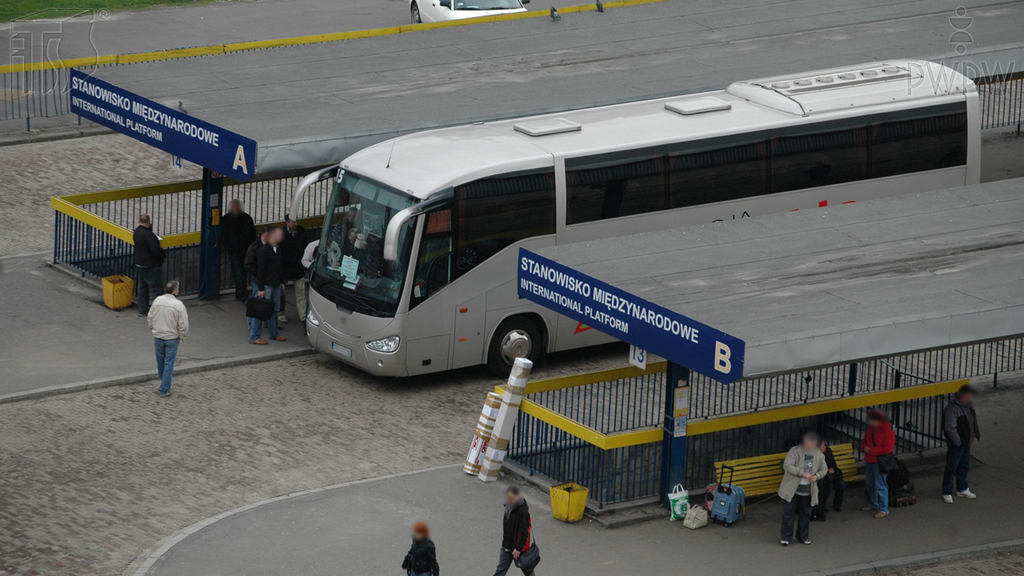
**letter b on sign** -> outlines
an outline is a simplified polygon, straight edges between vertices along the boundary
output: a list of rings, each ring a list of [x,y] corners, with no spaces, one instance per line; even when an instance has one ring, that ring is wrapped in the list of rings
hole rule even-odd
[[[728,374],[731,370],[731,351],[728,345],[716,341],[715,358],[714,369],[720,372]]]

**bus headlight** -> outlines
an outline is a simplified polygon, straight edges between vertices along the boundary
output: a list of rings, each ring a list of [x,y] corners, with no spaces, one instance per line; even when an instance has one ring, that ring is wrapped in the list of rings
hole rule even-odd
[[[312,311],[310,311],[307,316],[307,319],[308,323],[315,327],[319,327],[320,323],[320,322],[314,315]]]
[[[385,353],[393,353],[399,349],[400,339],[398,336],[393,336],[367,342],[366,344],[366,348],[373,351]]]

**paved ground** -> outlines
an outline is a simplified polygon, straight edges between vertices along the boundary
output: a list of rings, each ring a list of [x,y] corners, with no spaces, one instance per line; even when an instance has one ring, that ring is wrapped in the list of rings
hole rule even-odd
[[[0,258],[0,292],[9,294],[0,307],[9,334],[17,334],[0,345],[0,395],[141,372],[155,372],[153,345],[146,319],[138,317],[136,307],[113,312],[104,306],[101,289],[48,267],[39,257]],[[213,302],[186,300],[190,318],[190,335],[179,348],[178,365],[184,367],[199,363],[251,357],[309,349],[293,305],[289,309],[290,322],[282,333],[289,340],[262,346],[249,345],[243,305],[229,296]]]
[[[894,576],[961,576],[969,574],[976,576],[990,576],[1017,575],[1024,574],[1024,551],[1018,550],[1010,552],[1002,552],[990,555],[958,560],[953,560],[919,567],[902,569],[888,573]]]
[[[53,142],[46,142],[0,147],[0,164],[3,168],[3,177],[0,181],[0,196],[3,200],[3,207],[0,211],[0,257],[29,253],[52,251],[54,214],[48,199],[54,196],[201,178],[201,170],[190,164],[185,172],[172,171],[168,154],[125,136],[111,134]]]
[[[938,469],[917,472],[918,506],[896,510],[881,522],[858,510],[865,504],[861,487],[852,488],[844,511],[812,526],[812,547],[781,548],[778,544],[778,521],[781,505],[776,499],[748,508],[747,520],[730,528],[712,526],[694,533],[666,520],[609,531],[587,522],[569,526],[552,521],[546,498],[537,492],[529,495],[535,518],[535,533],[542,547],[546,574],[646,574],[703,573],[783,575],[848,566],[864,562],[1019,538],[1024,532],[1018,511],[1002,504],[1024,499],[1024,486],[1018,480],[1024,469],[1021,441],[1024,425],[1017,416],[1024,403],[1024,394],[1018,389],[985,394],[978,406],[985,441],[976,446],[977,464],[971,484],[980,497],[974,501],[957,500],[952,506],[940,501]],[[442,565],[448,574],[487,573],[492,564],[500,519],[501,485],[485,485],[463,474],[458,467],[431,471],[411,477],[375,481],[268,504],[222,520],[183,540],[156,564],[152,575],[183,576],[204,572],[227,576],[253,576],[291,573],[312,575],[385,574],[396,567],[404,552],[409,525],[421,518],[430,522]],[[461,458],[461,437],[455,435],[451,461]],[[423,426],[426,414],[421,412],[412,418]],[[440,445],[447,437],[439,435],[429,444]],[[476,408],[471,394],[466,409]],[[466,413],[457,422],[470,421]]]
[[[375,380],[320,355],[176,378],[171,399],[160,399],[154,392],[155,382],[0,405],[0,542],[0,569],[22,574],[120,574],[135,556],[166,536],[207,516],[277,495],[343,482],[455,463],[463,459],[485,394],[497,382],[481,370],[467,370],[412,380]],[[625,363],[626,352],[619,345],[555,358],[537,374],[555,374]]]

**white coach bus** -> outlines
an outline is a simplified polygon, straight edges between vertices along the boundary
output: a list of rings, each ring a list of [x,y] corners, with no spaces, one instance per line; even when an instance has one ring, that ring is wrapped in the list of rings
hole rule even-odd
[[[407,376],[482,364],[505,376],[516,355],[537,360],[542,354],[608,342],[611,338],[517,296],[515,263],[519,247],[537,249],[549,246],[945,188],[980,182],[979,100],[973,82],[952,70],[927,61],[870,64],[734,83],[725,90],[421,132],[374,145],[305,178],[293,198],[293,215],[306,186],[329,176],[336,180],[326,212],[318,258],[312,268],[307,326],[311,345],[317,350],[375,375]]]

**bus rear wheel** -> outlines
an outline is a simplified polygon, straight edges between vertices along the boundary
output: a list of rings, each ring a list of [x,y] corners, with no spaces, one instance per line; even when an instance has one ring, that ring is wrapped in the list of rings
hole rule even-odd
[[[524,357],[535,363],[539,360],[543,349],[542,334],[534,321],[524,316],[515,316],[505,320],[500,324],[492,337],[488,353],[488,369],[496,376],[502,378],[508,378],[515,359],[519,357]]]

